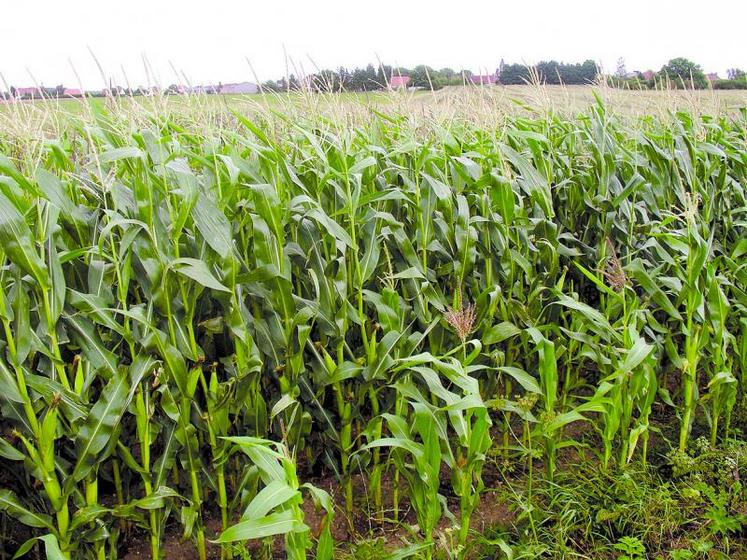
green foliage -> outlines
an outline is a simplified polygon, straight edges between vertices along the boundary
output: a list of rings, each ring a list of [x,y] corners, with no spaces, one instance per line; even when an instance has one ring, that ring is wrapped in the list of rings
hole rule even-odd
[[[622,553],[618,558],[618,560],[641,560],[646,558],[646,549],[639,539],[635,537],[624,536],[620,538],[618,542],[614,546],[614,548]]]
[[[501,84],[508,85],[522,85],[531,81],[531,71],[528,66],[520,64],[507,64],[502,67],[499,79]]]
[[[721,90],[747,90],[747,80],[744,76],[740,78],[730,79],[725,79],[715,80],[712,85],[714,89]]]
[[[309,529],[304,523],[304,514],[301,508],[302,498],[301,493],[302,487],[297,477],[295,464],[286,447],[269,441],[250,437],[233,437],[226,440],[236,445],[250,458],[253,466],[245,473],[248,478],[258,477],[263,486],[246,505],[239,522],[225,529],[216,542],[223,543],[243,542],[254,539],[261,539],[276,535],[284,535],[287,558],[294,560],[306,559],[306,550],[310,548]],[[330,497],[326,492],[311,485],[304,485],[325,514],[315,557],[319,560],[332,560],[334,551],[330,528],[334,513],[334,507]]]
[[[443,88],[447,83],[447,78],[429,66],[419,65],[410,70],[409,74],[412,86],[431,90],[437,90]]]
[[[356,91],[373,91],[385,89],[393,76],[410,76],[409,86],[431,90],[438,90],[448,85],[456,86],[470,83],[471,71],[467,70],[456,71],[450,67],[438,70],[426,65],[418,65],[410,68],[368,64],[366,67],[350,69],[342,67],[335,70],[325,69],[309,76],[302,80],[294,75],[275,81],[269,81],[263,84],[263,88],[268,91],[280,91],[306,89],[323,92]],[[536,81],[549,84],[590,84],[596,81],[599,69],[593,60],[587,60],[582,63],[563,63],[552,60],[540,62],[530,67],[520,64],[503,64],[495,72],[500,78],[500,83],[507,85],[522,85],[528,82]]]
[[[646,80],[640,73],[633,77],[606,76],[606,82],[613,87],[629,90],[644,90],[649,89],[650,85],[648,80]]]
[[[465,556],[486,489],[488,458],[499,458],[525,477],[512,490],[523,532],[491,545],[502,554],[560,554],[604,540],[606,550],[624,536],[637,536],[652,554],[691,517],[711,511],[697,533],[725,551],[738,518],[744,451],[731,440],[741,426],[734,411],[744,392],[747,364],[745,114],[726,119],[679,112],[669,120],[623,121],[599,103],[580,116],[506,117],[496,126],[367,110],[335,116],[301,112],[133,114],[96,103],[44,139],[12,127],[0,131],[0,418],[0,510],[4,522],[27,525],[28,545],[71,559],[112,557],[135,528],[145,531],[153,558],[164,557],[163,540],[176,526],[204,560],[208,541],[218,542],[223,558],[247,554],[244,542],[283,534],[287,555],[301,559],[313,546],[303,512],[313,503],[324,512],[315,552],[324,559],[335,555],[330,528],[335,504],[352,529],[361,509],[379,525],[404,522],[411,507],[417,522],[409,548],[394,554]],[[678,431],[671,462],[676,488],[648,471],[649,435],[661,424],[661,447]],[[583,469],[567,470],[568,453],[599,449],[594,477]],[[339,505],[303,480],[333,477]],[[454,529],[446,536],[437,529],[446,518]],[[221,520],[217,532],[205,522],[213,514]]]
[[[598,71],[596,63],[591,60],[587,60],[582,63],[571,64],[552,61],[542,61],[532,66],[517,64],[509,64],[501,66],[499,82],[506,85],[515,84],[522,84],[535,81],[547,84],[564,84],[568,85],[593,83],[597,79]]]
[[[683,57],[679,57],[670,60],[663,66],[658,75],[658,79],[676,88],[687,89],[702,89],[708,87],[708,81],[701,67],[695,63]]]

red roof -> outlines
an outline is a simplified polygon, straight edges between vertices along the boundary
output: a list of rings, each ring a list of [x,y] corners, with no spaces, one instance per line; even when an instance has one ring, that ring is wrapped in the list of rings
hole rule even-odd
[[[410,76],[395,75],[391,77],[389,86],[392,88],[400,88],[407,87],[410,81]]]
[[[81,90],[80,89],[72,88],[65,88],[63,91],[63,96],[78,97],[82,96],[83,94]]]

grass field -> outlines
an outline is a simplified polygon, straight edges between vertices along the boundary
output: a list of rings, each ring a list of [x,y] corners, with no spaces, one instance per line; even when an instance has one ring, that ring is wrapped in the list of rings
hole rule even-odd
[[[747,503],[742,481],[747,474],[747,125],[746,96],[739,92],[647,92],[531,86],[387,94],[218,96],[26,103],[0,106],[0,558],[102,559],[119,558],[459,559],[500,558],[678,559],[747,557]]]
[[[191,110],[196,107],[210,111],[221,110],[238,110],[242,111],[293,106],[337,107],[341,105],[354,110],[360,107],[411,109],[415,105],[440,111],[456,112],[464,116],[473,113],[476,105],[493,112],[514,114],[518,111],[535,111],[576,112],[583,111],[595,102],[595,94],[601,96],[609,109],[630,116],[658,115],[685,109],[693,113],[726,114],[745,107],[747,103],[747,90],[707,90],[633,91],[605,87],[577,86],[531,86],[458,87],[448,87],[438,91],[348,93],[334,94],[284,94],[268,93],[248,95],[172,96],[152,98],[140,97],[120,99],[118,105],[125,110],[163,111],[168,110],[178,111]],[[0,114],[47,114],[51,112],[82,116],[87,113],[86,102],[77,98],[26,102],[22,104],[23,108],[14,111],[11,104],[0,104]]]

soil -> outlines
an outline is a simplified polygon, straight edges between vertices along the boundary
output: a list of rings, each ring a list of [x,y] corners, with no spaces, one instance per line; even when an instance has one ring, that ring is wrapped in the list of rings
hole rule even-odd
[[[168,527],[162,545],[165,559],[186,560],[200,560],[194,543],[189,539],[183,540],[180,526]],[[126,540],[132,543],[127,546],[126,553],[122,556],[123,560],[150,559],[151,555],[149,536],[145,533],[140,531],[134,532]],[[220,520],[211,516],[206,521],[206,535],[209,540],[215,538],[220,531]],[[220,547],[209,542],[207,542],[207,556],[209,560],[220,559]]]
[[[168,534],[162,545],[165,559],[194,560],[199,560],[198,554],[193,543],[189,541],[185,542],[180,542],[178,536]],[[128,552],[123,556],[123,560],[147,559],[151,558],[150,548],[147,538],[145,536],[142,542],[135,543],[129,547]],[[208,551],[208,559],[220,558],[220,554],[213,551]]]
[[[418,530],[415,514],[407,501],[405,486],[402,482],[399,522],[394,521],[393,499],[394,479],[386,474],[382,479],[382,499],[384,511],[384,521],[379,520],[375,511],[370,516],[367,492],[367,480],[360,474],[353,478],[353,492],[357,500],[354,510],[352,524],[348,522],[344,510],[344,490],[334,477],[325,477],[311,481],[314,485],[329,492],[338,507],[331,529],[336,545],[344,549],[356,541],[367,539],[383,539],[386,550],[393,550],[412,541],[412,532]],[[509,528],[516,518],[508,505],[500,500],[500,496],[506,494],[498,487],[491,487],[484,492],[471,518],[472,530],[482,533],[494,527]],[[192,540],[183,540],[179,527],[176,522],[173,527],[168,528],[162,545],[165,559],[190,560],[200,560]],[[122,539],[127,548],[121,558],[127,560],[151,559],[150,546],[147,533],[137,530]],[[305,500],[302,506],[306,522],[314,538],[318,538],[327,513],[316,510],[312,500]],[[206,534],[208,539],[214,539],[220,531],[220,517],[215,513],[206,520]],[[283,539],[279,537],[274,540],[271,553],[273,559],[285,558]],[[208,542],[208,560],[220,559],[220,548]],[[447,501],[452,512],[458,511],[458,498],[448,495]],[[452,525],[445,516],[437,529],[442,532]],[[246,546],[254,553],[259,552],[260,544],[250,543]],[[486,473],[486,482],[496,480],[499,476]],[[441,490],[446,491],[449,482],[445,480]]]

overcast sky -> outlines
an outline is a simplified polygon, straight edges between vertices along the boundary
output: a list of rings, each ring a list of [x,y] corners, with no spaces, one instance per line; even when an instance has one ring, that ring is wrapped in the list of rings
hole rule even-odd
[[[192,84],[253,80],[247,57],[262,81],[285,75],[285,54],[308,74],[318,68],[362,65],[379,59],[386,64],[409,66],[424,62],[432,66],[492,72],[501,60],[529,63],[551,58],[572,62],[592,58],[612,72],[619,57],[624,57],[628,70],[659,69],[670,57],[686,56],[724,77],[727,67],[747,67],[747,40],[744,35],[747,18],[747,3],[743,0],[508,0],[429,0],[268,0],[0,0],[0,71],[9,85],[33,85],[31,74],[43,85],[78,86],[71,62],[86,89],[102,88],[104,81],[88,49],[97,56],[106,78],[123,85],[144,85],[157,83],[164,86],[178,81],[172,66]],[[148,80],[142,57],[146,57],[156,76]]]

